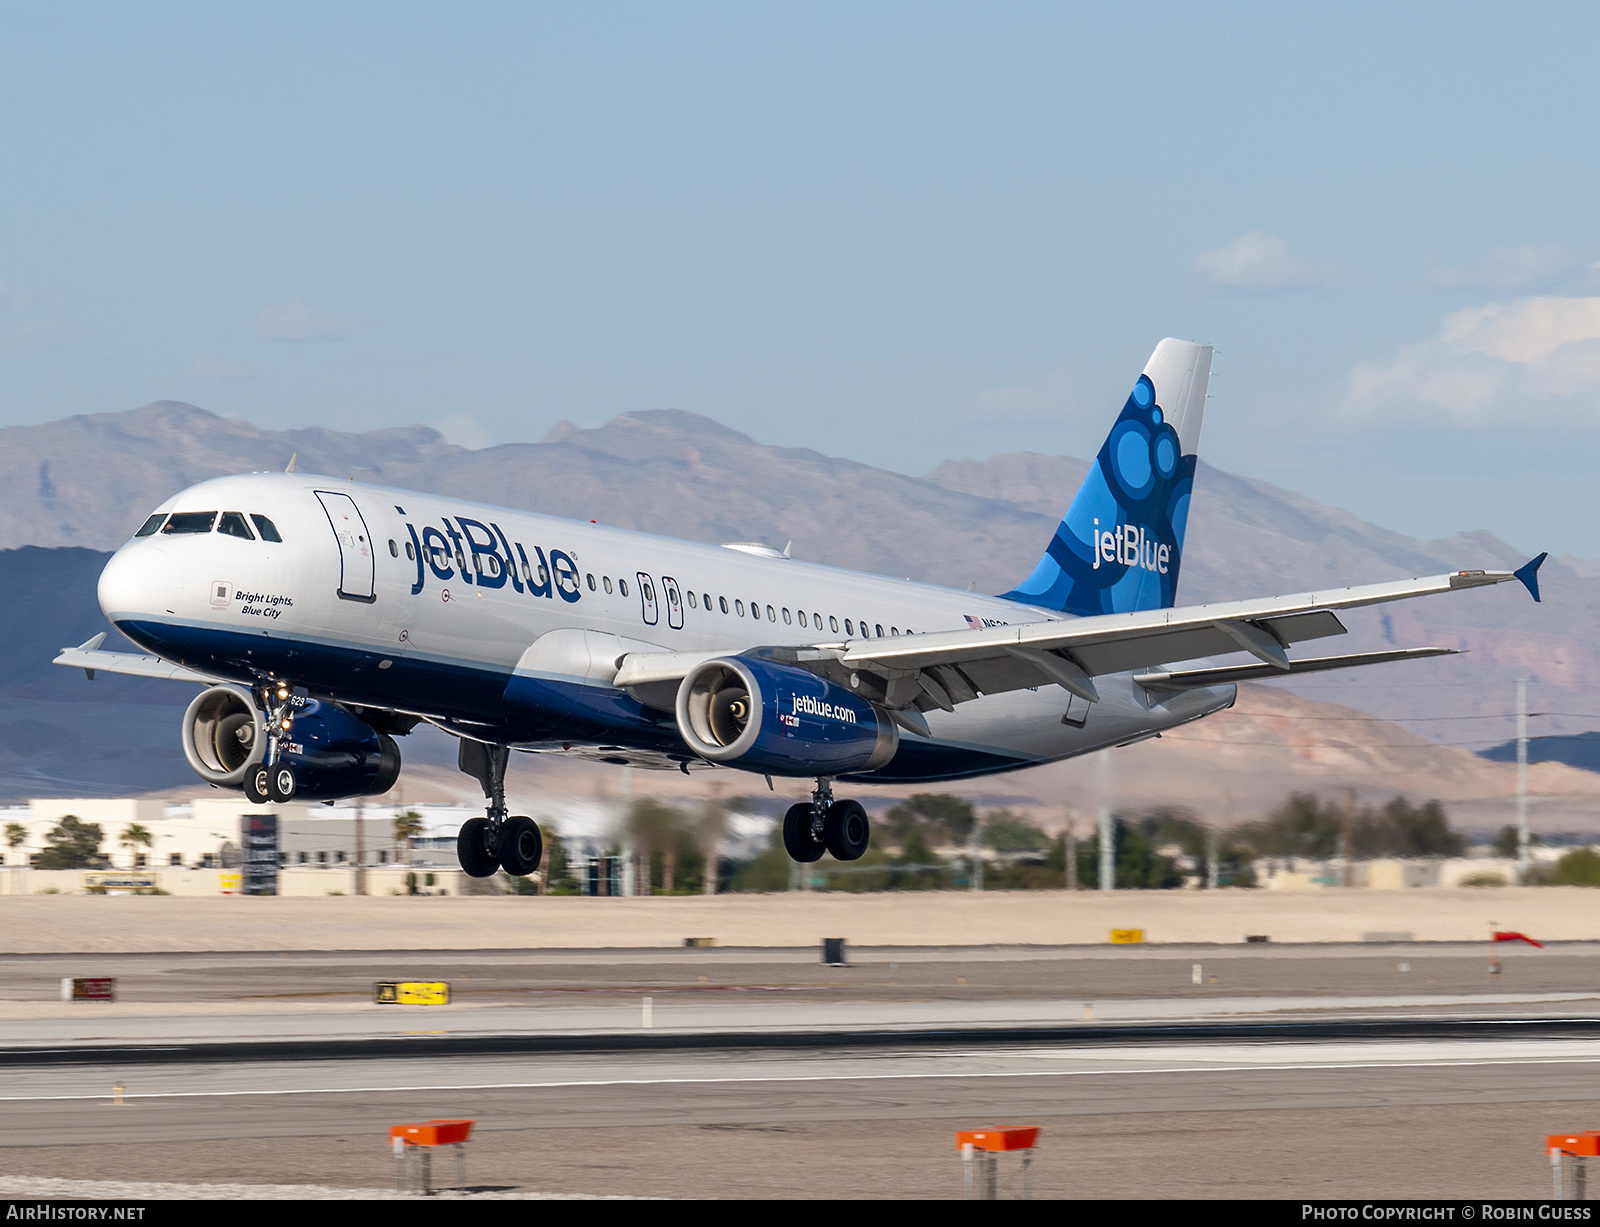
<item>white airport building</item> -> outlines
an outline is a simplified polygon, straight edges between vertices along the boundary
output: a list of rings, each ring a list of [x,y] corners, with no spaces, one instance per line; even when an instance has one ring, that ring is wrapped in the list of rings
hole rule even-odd
[[[454,847],[461,824],[484,813],[479,805],[368,803],[254,805],[239,794],[220,793],[184,801],[138,798],[49,798],[0,809],[0,894],[133,892],[183,894],[237,893],[245,889],[246,821],[260,815],[276,816],[278,862],[276,892],[281,895],[501,893],[514,887],[504,875],[476,882],[460,871]],[[572,798],[561,801],[559,817],[534,814],[541,826],[559,833],[570,859],[609,855],[618,845],[627,801]],[[68,816],[100,829],[99,853],[107,864],[98,869],[52,870],[37,863]],[[772,825],[768,818],[731,813],[722,854],[743,859],[765,849]],[[406,812],[418,818],[421,832],[407,843],[395,837],[395,819]]]
[[[478,807],[442,804],[253,805],[241,796],[225,795],[176,802],[138,798],[56,798],[31,800],[26,806],[0,807],[0,849],[4,854],[0,894],[74,893],[105,890],[181,894],[235,893],[243,889],[244,825],[251,816],[272,815],[277,818],[278,894],[355,894],[357,866],[366,869],[366,893],[465,893],[469,889],[453,855],[455,836],[462,822],[482,814]],[[100,828],[99,851],[109,864],[99,870],[56,870],[37,867],[53,835],[67,816]],[[408,811],[420,819],[421,834],[407,844],[395,836],[395,818]]]

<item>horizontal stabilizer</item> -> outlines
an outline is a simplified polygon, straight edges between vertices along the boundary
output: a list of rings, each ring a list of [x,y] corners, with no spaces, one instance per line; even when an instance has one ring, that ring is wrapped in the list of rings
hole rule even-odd
[[[1148,689],[1179,690],[1379,664],[1457,654],[1458,650],[1440,647],[1427,647],[1291,661],[1287,670],[1275,664],[1222,667],[1177,671],[1154,671],[1135,675],[1133,681]]]

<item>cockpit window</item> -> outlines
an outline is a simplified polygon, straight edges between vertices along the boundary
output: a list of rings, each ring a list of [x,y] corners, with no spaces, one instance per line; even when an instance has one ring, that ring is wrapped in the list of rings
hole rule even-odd
[[[247,540],[254,540],[254,535],[250,530],[243,514],[236,511],[227,511],[222,514],[216,530],[220,533],[230,535]]]
[[[155,534],[167,517],[166,513],[156,513],[151,515],[136,533],[134,537],[144,537]]]
[[[252,513],[250,518],[262,540],[277,543],[283,542],[281,536],[272,521],[265,516]]]
[[[162,530],[163,534],[197,534],[210,532],[217,515],[215,511],[176,513],[172,515]]]

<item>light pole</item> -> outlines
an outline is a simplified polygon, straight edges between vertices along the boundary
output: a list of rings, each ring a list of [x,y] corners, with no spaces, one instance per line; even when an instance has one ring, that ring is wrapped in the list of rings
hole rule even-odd
[[[1527,714],[1526,679],[1517,680],[1517,809],[1518,831],[1518,871],[1519,881],[1526,882],[1531,865],[1530,833],[1528,819],[1527,758]]]
[[[1111,804],[1112,784],[1111,750],[1101,751],[1100,771],[1101,783],[1101,802],[1099,812],[1099,890],[1104,891],[1115,890],[1115,835]]]

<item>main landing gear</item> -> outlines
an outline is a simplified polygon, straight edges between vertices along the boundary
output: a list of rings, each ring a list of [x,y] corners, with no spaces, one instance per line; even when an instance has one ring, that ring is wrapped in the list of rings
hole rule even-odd
[[[468,820],[461,826],[457,843],[458,861],[468,876],[485,879],[500,869],[513,876],[523,876],[535,872],[542,859],[542,835],[536,823],[526,816],[507,816],[504,794],[504,779],[510,748],[462,738],[459,745],[458,764],[461,770],[479,781],[488,800],[487,817]]]
[[[292,800],[298,787],[294,769],[281,760],[292,726],[292,690],[287,682],[259,683],[253,690],[257,707],[264,713],[267,735],[267,744],[263,760],[247,773],[244,790],[249,800],[255,804],[277,803],[281,805]],[[242,724],[239,731],[242,736],[248,728],[253,735],[252,726]]]
[[[854,800],[834,801],[830,779],[819,778],[810,803],[798,803],[786,812],[783,824],[784,847],[791,859],[801,863],[816,862],[826,850],[839,861],[855,861],[866,851],[870,840],[870,824],[864,807]]]

